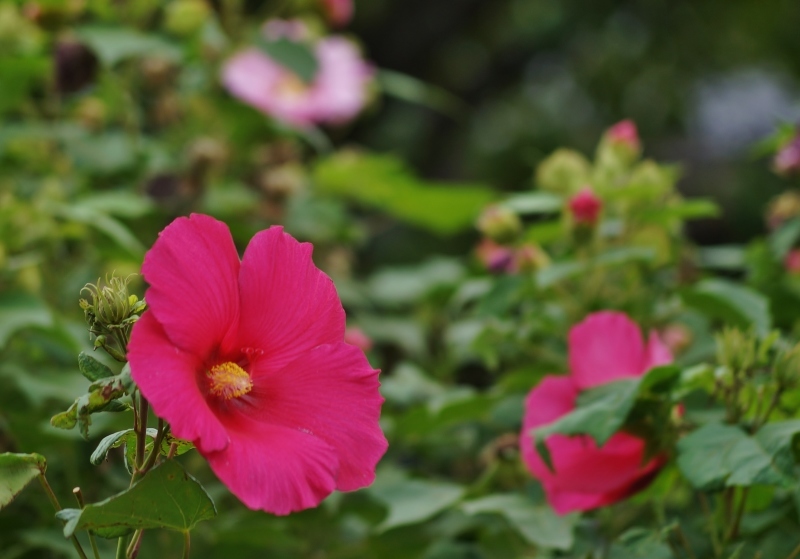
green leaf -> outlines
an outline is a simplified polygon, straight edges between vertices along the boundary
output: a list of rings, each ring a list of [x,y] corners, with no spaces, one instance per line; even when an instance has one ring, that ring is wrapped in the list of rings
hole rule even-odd
[[[257,47],[275,62],[296,75],[307,84],[312,83],[319,69],[319,63],[314,52],[310,46],[304,43],[293,41],[283,37],[273,40],[260,36],[256,41]]]
[[[513,494],[498,494],[462,503],[461,508],[468,515],[491,513],[499,514],[505,517],[514,529],[529,543],[543,547],[564,550],[571,549],[574,540],[573,533],[575,516],[557,516],[549,506],[535,504],[521,495]]]
[[[374,300],[386,305],[408,304],[416,302],[439,287],[455,285],[465,275],[466,271],[460,263],[454,260],[442,258],[435,258],[414,267],[385,268],[373,274],[367,286],[367,291]]]
[[[652,369],[641,377],[624,379],[608,383],[586,391],[580,395],[576,409],[552,423],[532,430],[537,450],[548,465],[552,466],[548,450],[545,444],[546,438],[553,434],[574,435],[582,434],[591,436],[600,447],[623,426],[638,397],[648,392],[658,392],[667,388],[680,376],[681,368],[674,366],[665,366]]]
[[[615,559],[670,559],[674,557],[673,553],[668,545],[662,542],[659,533],[641,528],[632,528],[620,536],[620,541],[611,546],[608,557]]]
[[[789,220],[782,224],[779,229],[770,235],[769,240],[770,249],[777,260],[782,261],[795,244],[800,236],[800,217]]]
[[[389,513],[385,520],[376,528],[379,533],[399,526],[418,523],[428,519],[459,501],[465,492],[464,488],[454,484],[445,482],[413,479],[402,479],[376,486],[370,489],[371,494],[388,507]]]
[[[463,116],[468,107],[463,101],[448,91],[405,74],[380,68],[377,73],[377,80],[384,93],[405,101],[423,106],[458,119]]]
[[[684,200],[657,209],[645,210],[638,213],[635,217],[646,222],[667,225],[673,220],[687,220],[704,218],[717,217],[720,213],[720,208],[713,200],[709,199],[697,198],[698,199]]]
[[[120,537],[138,529],[164,528],[185,532],[192,529],[198,522],[216,517],[216,510],[213,502],[201,485],[174,460],[169,460],[153,469],[142,479],[127,490],[101,502],[87,505],[84,509],[63,509],[56,516],[65,523],[63,535],[69,539],[77,530],[90,530],[97,535],[106,538]]]
[[[25,454],[3,453],[0,457],[0,509],[9,504],[25,487],[31,481],[39,475],[44,474],[46,469],[46,461],[44,457],[38,454]]]
[[[724,279],[713,278],[703,280],[681,293],[684,303],[709,316],[746,329],[752,325],[759,336],[764,336],[768,334],[772,323],[768,299],[760,293],[752,289]]]
[[[133,429],[127,429],[125,430],[114,433],[103,438],[90,457],[90,462],[94,465],[98,465],[104,461],[111,448],[115,448],[121,445],[126,440],[127,436],[132,435],[135,441],[135,433]],[[148,429],[148,434],[150,434],[151,429]],[[156,436],[154,432],[152,436]]]
[[[564,204],[563,198],[547,192],[530,192],[532,193],[517,194],[511,196],[501,203],[519,215],[528,215],[547,214],[560,212]]]
[[[399,159],[389,155],[371,155],[350,151],[342,151],[334,155],[320,159],[313,169],[313,178],[319,193],[347,198],[383,211],[399,219],[441,235],[450,235],[470,227],[482,209],[494,199],[492,191],[483,185],[444,183],[425,181],[414,176]]]
[[[84,377],[93,382],[104,378],[108,378],[114,376],[114,373],[105,365],[101,363],[91,356],[84,352],[81,352],[78,357],[79,368]]]
[[[127,375],[123,373],[119,375],[100,379],[89,386],[89,392],[77,398],[67,411],[57,414],[51,418],[50,422],[53,427],[69,430],[79,425],[82,437],[88,441],[89,436],[88,428],[91,424],[90,414],[105,411],[121,411],[128,407],[121,407],[117,399],[125,395],[128,390],[125,380]]]
[[[683,474],[695,488],[702,490],[716,490],[726,486],[773,485],[787,487],[797,485],[797,480],[794,471],[795,460],[792,450],[793,439],[800,431],[800,420],[791,420],[766,425],[752,437],[736,426],[714,423],[707,424],[678,442],[678,466]]]
[[[19,330],[30,327],[48,327],[52,325],[53,319],[51,313],[42,300],[29,293],[20,291],[8,291],[0,295],[0,348],[4,347],[11,335]]]
[[[146,56],[156,56],[174,63],[181,62],[182,54],[180,48],[165,39],[155,35],[148,35],[132,29],[123,27],[112,27],[84,26],[76,30],[77,36],[91,48],[105,65],[110,67],[123,60],[131,58],[138,58]]]

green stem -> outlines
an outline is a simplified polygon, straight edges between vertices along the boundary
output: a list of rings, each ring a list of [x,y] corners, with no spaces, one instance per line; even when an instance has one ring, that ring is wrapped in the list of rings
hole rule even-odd
[[[95,559],[100,559],[100,554],[97,545],[95,537],[92,531],[87,531],[90,542]],[[80,487],[76,487],[73,489],[73,493],[81,509],[85,508],[85,504],[82,493]]]
[[[38,476],[40,482],[57,513],[62,510],[62,508],[55,494],[46,479],[45,474],[41,474]],[[76,536],[73,534],[71,538],[73,544],[78,554],[81,559],[88,559],[79,542]]]
[[[735,540],[738,536],[739,529],[743,515],[749,491],[749,487],[745,487],[741,490],[740,499],[735,516],[734,521],[727,536],[726,540],[729,541]]]
[[[141,469],[138,473],[137,479],[145,475],[153,466],[161,450],[161,445],[166,434],[165,426],[163,420],[159,418],[158,423],[158,432],[150,453]]]
[[[117,551],[116,549],[115,559],[126,559],[126,536],[123,536],[118,539]]]
[[[699,499],[705,515],[707,518],[711,541],[715,557],[720,557],[722,552],[721,545],[718,535],[714,518],[711,512],[707,498],[703,493],[699,493]]]
[[[689,558],[692,559],[696,559],[696,556],[680,524],[678,524],[676,530],[682,545],[686,551]]]
[[[187,559],[189,558],[190,548],[190,532],[187,530],[184,534],[184,544],[183,559]]]
[[[140,529],[136,530],[127,549],[126,555],[127,559],[135,559],[138,555],[144,530]]]
[[[140,470],[145,462],[145,454],[147,431],[147,427],[149,404],[140,391],[139,394],[139,422],[137,434],[137,441],[135,461],[136,470]]]
[[[800,556],[800,544],[798,544],[798,546],[794,548],[794,550],[788,555],[786,559],[795,559]]]

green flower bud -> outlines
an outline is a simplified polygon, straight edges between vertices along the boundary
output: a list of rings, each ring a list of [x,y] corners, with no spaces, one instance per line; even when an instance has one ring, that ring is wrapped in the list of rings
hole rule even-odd
[[[499,243],[505,243],[510,242],[517,238],[522,230],[522,223],[518,215],[512,210],[506,207],[499,205],[493,205],[486,208],[478,219],[477,226],[478,230],[487,237]]]

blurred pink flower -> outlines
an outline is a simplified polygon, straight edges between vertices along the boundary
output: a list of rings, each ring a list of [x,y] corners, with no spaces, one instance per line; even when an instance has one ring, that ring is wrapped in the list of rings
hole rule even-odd
[[[274,61],[265,53],[255,48],[250,48],[235,55],[226,62],[222,70],[222,81],[231,94],[248,104],[278,120],[297,127],[305,127],[318,123],[343,123],[355,117],[364,107],[367,97],[367,88],[373,73],[371,68],[363,59],[354,44],[341,37],[331,36],[316,42],[313,50],[318,62],[317,74],[311,83],[305,83],[295,74]],[[274,22],[270,22],[265,29],[267,36],[274,35]]]
[[[192,441],[223,483],[248,507],[282,515],[317,505],[335,489],[346,491],[368,486],[373,480],[375,467],[388,446],[378,424],[382,399],[379,393],[378,371],[371,368],[361,350],[344,342],[345,315],[331,280],[313,265],[311,244],[299,243],[277,226],[260,232],[250,241],[241,262],[227,226],[208,216],[194,215],[176,220],[163,231],[145,258],[143,274],[150,286],[146,295],[149,309],[134,326],[128,353],[133,378],[157,415],[170,423],[174,436]]]
[[[638,152],[641,147],[637,127],[633,120],[627,119],[617,123],[609,128],[606,133],[608,138],[612,143],[625,145],[633,151]]]
[[[580,391],[626,377],[640,376],[652,367],[669,363],[673,358],[654,332],[646,344],[638,326],[622,313],[605,311],[592,314],[569,332],[569,361],[571,374],[567,376],[547,376],[529,394],[526,400],[520,444],[523,460],[533,475],[541,481],[549,502],[559,514],[588,510],[616,502],[629,496],[648,484],[663,464],[663,458],[657,457],[644,464],[645,441],[626,432],[615,433],[600,449],[589,436],[568,437],[563,435],[552,435],[546,441],[555,471],[550,470],[534,448],[531,430],[554,421],[573,410]]]
[[[785,175],[800,172],[800,134],[798,134],[787,144],[782,147],[776,154],[773,160],[773,168],[778,174]]]
[[[496,274],[512,272],[514,267],[514,253],[511,248],[503,246],[488,238],[484,238],[475,249],[475,254],[477,258],[486,270]]]
[[[348,327],[345,332],[344,342],[357,347],[365,352],[369,351],[373,345],[372,339],[358,327]]]
[[[594,226],[596,223],[603,205],[602,201],[594,192],[591,187],[587,185],[571,198],[568,203],[569,209],[576,224],[581,225]]]
[[[342,26],[346,24],[352,19],[353,11],[354,11],[353,0],[322,0],[325,11],[330,22],[336,26]]]

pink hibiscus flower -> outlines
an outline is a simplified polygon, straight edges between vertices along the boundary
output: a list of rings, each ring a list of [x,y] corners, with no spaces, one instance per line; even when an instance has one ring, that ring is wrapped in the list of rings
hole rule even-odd
[[[225,63],[222,72],[222,81],[231,94],[257,109],[281,121],[294,126],[305,127],[318,123],[342,123],[352,119],[360,112],[366,103],[368,86],[373,74],[371,67],[363,60],[356,47],[345,38],[332,36],[318,41],[313,49],[318,63],[318,72],[311,83],[305,83],[295,74],[271,59],[266,53],[254,48],[248,49],[235,55]],[[267,36],[275,26],[269,24],[264,28]]]
[[[672,362],[671,354],[653,332],[646,344],[637,325],[622,313],[605,311],[592,314],[569,333],[569,361],[571,372],[569,376],[548,376],[527,396],[520,443],[523,460],[533,475],[541,481],[549,502],[559,514],[588,510],[619,501],[641,489],[649,483],[663,464],[663,457],[655,458],[643,465],[645,441],[632,435],[621,432],[614,435],[600,449],[589,436],[568,437],[563,435],[551,435],[546,441],[555,471],[550,470],[534,448],[531,430],[554,421],[573,410],[579,391],[623,378],[640,376],[652,367]]]
[[[247,506],[281,515],[315,506],[335,489],[349,492],[372,483],[376,465],[388,446],[378,424],[382,399],[379,393],[378,371],[371,368],[360,348],[344,343],[345,315],[332,281],[311,262],[312,245],[298,242],[276,226],[254,235],[240,261],[227,225],[205,215],[194,215],[177,219],[164,230],[144,259],[143,274],[150,286],[146,294],[149,309],[135,325],[128,350],[132,376],[157,415],[170,423],[174,436],[192,441],[223,483]]]

